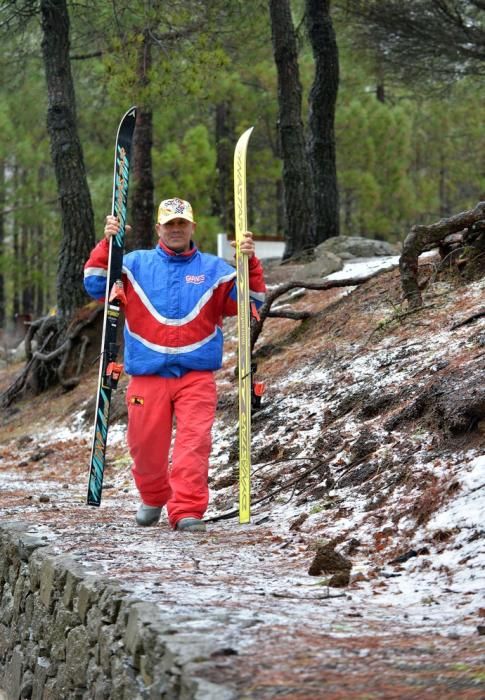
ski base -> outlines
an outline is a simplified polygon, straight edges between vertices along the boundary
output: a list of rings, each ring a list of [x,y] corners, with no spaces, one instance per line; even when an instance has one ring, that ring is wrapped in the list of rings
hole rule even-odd
[[[118,349],[117,338],[120,314],[124,300],[123,286],[121,281],[128,196],[128,189],[131,158],[131,149],[136,118],[136,107],[132,107],[124,115],[119,126],[116,140],[113,187],[112,214],[118,217],[120,224],[118,233],[110,238],[102,338],[97,397],[89,472],[87,500],[88,505],[99,506],[101,502],[112,391],[116,388],[123,366],[117,362]]]

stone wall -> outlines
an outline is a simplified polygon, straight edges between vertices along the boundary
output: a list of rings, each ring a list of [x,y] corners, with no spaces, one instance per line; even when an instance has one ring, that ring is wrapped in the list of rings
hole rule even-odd
[[[31,698],[35,700],[64,700],[71,698],[86,700],[130,700],[162,698],[188,700],[230,700],[235,697],[232,690],[197,677],[204,663],[210,658],[215,642],[211,636],[186,632],[158,605],[137,600],[114,581],[84,568],[74,556],[59,554],[51,537],[20,523],[0,523],[0,696],[12,700]]]

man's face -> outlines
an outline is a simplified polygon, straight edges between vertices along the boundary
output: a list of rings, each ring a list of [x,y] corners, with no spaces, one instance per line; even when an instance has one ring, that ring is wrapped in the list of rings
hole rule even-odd
[[[196,225],[182,218],[174,218],[166,223],[156,225],[156,229],[159,239],[171,250],[176,253],[182,253],[190,250],[190,244]]]

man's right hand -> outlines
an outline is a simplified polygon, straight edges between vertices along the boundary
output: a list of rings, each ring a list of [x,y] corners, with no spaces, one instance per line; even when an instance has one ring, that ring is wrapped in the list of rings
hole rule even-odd
[[[109,240],[111,236],[113,236],[117,234],[119,230],[119,221],[117,217],[109,214],[106,218],[106,221],[104,229],[104,237]],[[126,224],[125,230],[128,235],[131,231],[131,226]]]

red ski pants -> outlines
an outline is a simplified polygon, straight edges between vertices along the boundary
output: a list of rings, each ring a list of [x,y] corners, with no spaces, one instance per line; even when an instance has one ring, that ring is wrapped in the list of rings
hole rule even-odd
[[[211,431],[214,420],[217,400],[215,382],[212,372],[192,371],[179,378],[165,378],[153,375],[132,377],[127,390],[128,418],[128,445],[133,462],[132,473],[143,503],[153,506],[167,506],[169,522],[173,528],[182,517],[202,518],[208,505],[208,465],[211,446]],[[175,430],[171,464],[169,458],[173,426]]]

